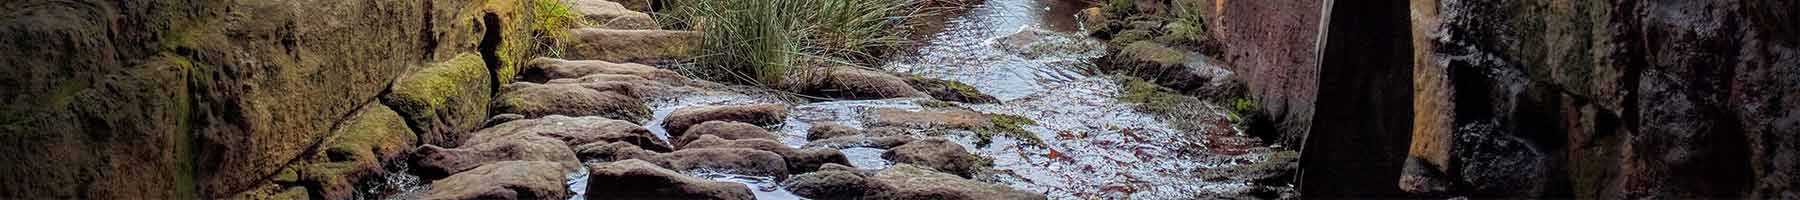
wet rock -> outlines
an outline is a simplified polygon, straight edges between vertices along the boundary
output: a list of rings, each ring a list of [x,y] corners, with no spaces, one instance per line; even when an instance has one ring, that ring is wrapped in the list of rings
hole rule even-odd
[[[822,165],[833,163],[847,165],[849,164],[848,158],[835,149],[827,148],[810,148],[797,150],[785,144],[769,139],[726,139],[711,135],[705,135],[686,144],[681,149],[726,148],[746,148],[772,152],[782,156],[786,163],[791,173],[804,173],[816,170]]]
[[[831,164],[826,164],[819,171],[796,175],[781,184],[797,196],[815,199],[852,199],[865,198],[871,195],[893,190],[893,188],[880,181],[873,179],[871,174],[865,174],[845,165]]]
[[[865,147],[863,148],[869,148],[888,149],[915,141],[916,139],[911,136],[886,136],[876,137],[858,135],[854,136],[845,136],[813,141],[803,146],[803,148],[814,148],[818,147],[839,149]]]
[[[422,199],[442,199],[446,200],[477,199],[567,199],[572,193],[566,189],[567,175],[579,169],[574,163],[538,161],[507,161],[487,164],[468,171],[456,174],[441,180],[433,181]]]
[[[639,159],[652,160],[660,154],[657,152],[643,149],[636,145],[626,142],[615,142],[611,143],[591,143],[574,147],[575,152],[581,160],[592,161],[601,161],[605,162],[634,159]]]
[[[779,140],[779,138],[762,127],[748,123],[738,122],[712,121],[708,121],[687,129],[684,134],[671,135],[671,137],[680,137],[674,142],[675,146],[682,146],[691,141],[698,139],[702,136],[714,136],[728,140],[749,139],[758,139]]]
[[[664,119],[663,126],[670,134],[678,134],[686,133],[689,127],[709,121],[732,121],[748,123],[760,126],[766,126],[780,123],[787,117],[788,106],[784,104],[765,103],[763,104],[698,106],[687,107],[674,110]],[[676,135],[671,135],[671,137],[679,137]]]
[[[535,118],[553,115],[578,116],[596,116],[629,121],[643,121],[649,117],[649,108],[628,86],[600,84],[540,84],[521,82],[509,85],[506,92],[497,98],[495,112],[520,114],[530,118]]]
[[[873,118],[869,123],[870,126],[892,126],[916,128],[941,128],[974,129],[986,128],[994,125],[987,116],[973,111],[957,109],[914,111],[890,108],[880,108],[872,110]]]
[[[970,153],[963,146],[940,137],[934,137],[916,141],[890,149],[890,151],[883,153],[882,158],[898,163],[910,164],[933,169],[966,177],[972,177],[989,166],[991,161],[978,155]]]
[[[480,128],[483,120],[487,119],[492,89],[491,79],[488,68],[479,54],[465,53],[445,62],[428,65],[416,72],[403,76],[394,82],[390,92],[381,97],[382,103],[392,107],[412,125],[423,143],[450,146],[460,140],[461,134]]]
[[[589,165],[590,172],[586,195],[588,199],[707,199],[734,200],[747,200],[754,199],[752,192],[746,185],[736,183],[711,181],[679,173],[642,160],[625,160],[621,161]]]
[[[862,135],[861,130],[850,127],[834,122],[825,121],[823,122],[813,122],[808,130],[807,140],[812,141],[845,136]]]
[[[681,83],[691,81],[690,79],[674,71],[636,63],[618,63],[596,60],[577,60],[573,61],[553,58],[546,58],[540,57],[530,61],[528,65],[520,72],[520,76],[527,81],[543,83],[553,79],[578,78],[599,74],[610,74],[635,76],[666,83]]]
[[[803,84],[789,83],[787,87],[792,91],[800,93],[834,98],[855,100],[918,97],[930,97],[930,95],[920,91],[907,84],[904,78],[887,73],[852,67],[833,67],[827,69],[823,79],[816,84]]]
[[[658,29],[659,25],[648,14],[628,9],[622,4],[610,1],[602,0],[578,0],[573,2],[574,8],[582,13],[584,18],[589,21],[597,23],[595,28],[618,29]]]
[[[1235,79],[1231,77],[1233,73],[1207,58],[1195,55],[1187,51],[1170,47],[1159,43],[1147,41],[1138,41],[1122,47],[1119,53],[1103,58],[1102,70],[1125,73],[1175,90],[1185,94],[1206,97],[1227,97],[1237,95],[1240,89]]]
[[[779,180],[785,180],[789,173],[786,162],[783,157],[772,152],[745,148],[703,148],[699,149],[687,149],[659,155],[651,160],[669,169],[684,171],[707,170],[713,170],[745,175],[776,177]]]
[[[381,104],[371,103],[340,128],[332,133],[333,137],[322,143],[323,153],[307,160],[315,162],[298,167],[296,180],[291,180],[310,187],[324,199],[343,199],[350,198],[358,182],[373,175],[387,172],[382,163],[396,162],[408,152],[418,140],[399,115]],[[281,183],[289,180],[276,180]]]
[[[448,176],[487,164],[505,161],[542,161],[572,164],[579,162],[570,148],[560,140],[541,136],[527,135],[519,135],[490,142],[466,145],[462,147],[451,149],[444,148],[433,145],[425,145],[416,149],[412,168],[417,175],[430,179]]]
[[[971,86],[961,82],[947,80],[926,78],[921,76],[912,76],[905,81],[916,89],[924,92],[935,99],[946,101],[952,101],[970,103],[999,103],[998,99],[992,96],[983,93]]]
[[[509,122],[470,134],[464,145],[473,145],[522,136],[541,136],[560,140],[570,146],[579,146],[596,143],[627,142],[652,151],[665,152],[672,150],[668,144],[643,127],[631,122],[604,118],[594,116],[582,117],[570,117],[558,115],[552,115],[540,118],[520,120]]]
[[[870,195],[877,199],[1039,199],[1048,199],[1044,195],[1030,192],[1017,190],[1007,186],[980,182],[963,178],[956,175],[930,170],[932,169],[906,164],[898,164],[874,174],[873,178],[890,186],[894,189]]]
[[[697,50],[696,46],[701,36],[700,32],[690,31],[648,30],[620,30],[588,28],[570,30],[576,41],[563,42],[564,48],[568,50],[570,55],[564,58],[587,60],[599,60],[611,62],[652,64],[672,60],[686,59],[694,55]]]

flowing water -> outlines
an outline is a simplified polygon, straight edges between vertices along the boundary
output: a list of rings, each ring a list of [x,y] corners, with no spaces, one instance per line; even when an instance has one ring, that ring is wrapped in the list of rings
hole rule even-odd
[[[1283,152],[1261,144],[1225,122],[1224,109],[1205,103],[1195,106],[1196,112],[1215,114],[1198,123],[1221,125],[1184,131],[1171,128],[1163,117],[1138,111],[1131,104],[1117,100],[1122,90],[1118,78],[1091,74],[1092,61],[1106,52],[1100,41],[1085,37],[1074,15],[1087,5],[1069,0],[987,0],[982,4],[947,20],[942,31],[925,40],[923,47],[884,66],[888,70],[966,83],[1002,101],[990,104],[954,103],[979,112],[1023,116],[1037,123],[1022,127],[1044,141],[1040,144],[1027,144],[1018,139],[997,134],[987,146],[974,145],[975,139],[966,131],[954,131],[946,136],[977,154],[993,159],[993,170],[975,179],[1045,194],[1053,199],[1184,199],[1256,195],[1260,197],[1292,197],[1292,186],[1260,184],[1254,181],[1281,173],[1264,169],[1291,169],[1292,160],[1277,159]],[[872,110],[885,108],[915,111],[926,109],[915,99],[885,99],[812,102],[792,106],[785,122],[773,128],[781,135],[781,142],[798,148],[806,144],[805,134],[812,123],[828,121],[862,129]],[[660,138],[669,139],[660,122],[673,110],[691,106],[785,102],[778,99],[748,95],[698,96],[651,100],[653,118],[643,124]],[[784,190],[775,178],[702,171],[685,173],[698,177],[745,184],[754,190],[758,199],[802,199]],[[841,150],[858,169],[885,169],[895,163],[881,158],[887,150],[874,148],[847,148]],[[578,200],[586,190],[586,171],[570,174],[569,186]]]

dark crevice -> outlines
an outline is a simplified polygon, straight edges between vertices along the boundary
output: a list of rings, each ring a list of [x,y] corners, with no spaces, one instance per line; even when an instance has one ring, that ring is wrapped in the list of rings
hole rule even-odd
[[[421,60],[430,60],[434,58],[436,50],[439,46],[439,42],[435,30],[434,32],[435,26],[433,18],[435,16],[433,11],[435,10],[432,0],[423,1],[424,14],[421,16],[422,26],[419,33],[420,37],[420,42],[424,44],[422,48],[423,52]]]
[[[503,63],[497,53],[498,47],[502,44],[503,40],[501,33],[502,25],[499,16],[493,13],[486,13],[482,20],[484,35],[479,44],[478,49],[487,68],[490,79],[490,96],[497,96],[499,92],[501,76],[498,72]]]

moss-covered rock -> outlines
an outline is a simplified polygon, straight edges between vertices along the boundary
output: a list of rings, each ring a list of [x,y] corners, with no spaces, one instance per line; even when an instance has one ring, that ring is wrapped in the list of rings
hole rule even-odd
[[[972,103],[997,103],[998,99],[982,92],[967,84],[961,82],[948,80],[928,78],[914,75],[908,78],[906,82],[917,90],[922,91],[939,100]]]
[[[488,109],[492,96],[491,76],[487,67],[477,54],[463,53],[443,63],[430,64],[417,71],[400,78],[394,83],[389,93],[382,96],[383,102],[405,117],[423,143],[454,147],[464,134],[479,128],[488,117]]]

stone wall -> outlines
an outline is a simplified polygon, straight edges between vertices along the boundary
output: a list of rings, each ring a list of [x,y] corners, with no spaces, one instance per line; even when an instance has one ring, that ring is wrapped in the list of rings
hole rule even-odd
[[[0,74],[0,93],[6,94],[0,126],[0,184],[0,198],[187,199],[237,197],[267,198],[295,194],[293,187],[276,186],[281,174],[310,163],[331,138],[349,137],[332,134],[367,131],[339,131],[353,118],[371,104],[399,77],[429,63],[443,62],[463,53],[481,55],[492,82],[509,80],[513,67],[524,60],[529,46],[527,1],[498,0],[408,1],[243,0],[239,1],[63,1],[27,0],[0,2],[0,39],[0,63],[10,67]]]
[[[1402,189],[1431,196],[1628,198],[1795,198],[1794,136],[1800,117],[1793,109],[1800,104],[1791,97],[1800,96],[1800,53],[1797,48],[1795,3],[1784,1],[1738,0],[1678,1],[1602,0],[1514,1],[1413,0],[1415,84],[1418,88],[1411,158]]]

